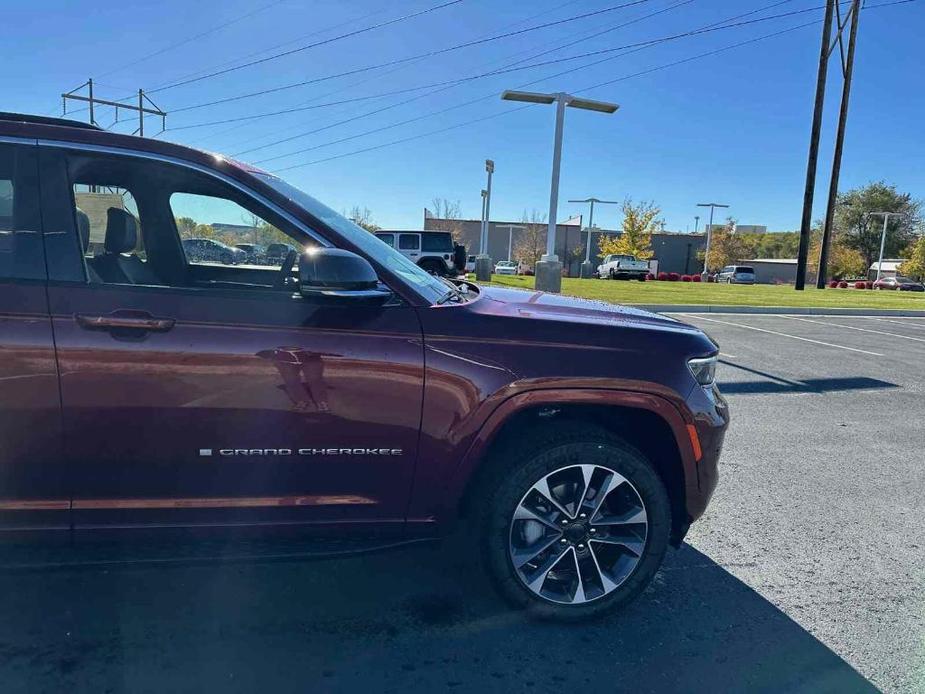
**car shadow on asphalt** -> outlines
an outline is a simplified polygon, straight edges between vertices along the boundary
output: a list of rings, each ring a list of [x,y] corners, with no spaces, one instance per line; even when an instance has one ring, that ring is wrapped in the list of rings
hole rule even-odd
[[[811,393],[822,393],[842,391],[873,390],[900,388],[898,384],[867,377],[845,377],[811,378],[799,380],[788,379],[771,373],[726,360],[720,360],[721,364],[760,377],[760,380],[746,380],[718,381],[717,385],[724,395],[743,394]]]
[[[83,691],[330,691],[397,692],[472,691],[536,692],[591,691],[754,691],[859,692],[877,690],[846,662],[758,593],[689,544],[670,553],[650,588],[620,614],[580,625],[538,622],[507,608],[496,596],[463,543],[454,541],[334,560],[147,563],[0,572],[0,679],[4,692],[60,690]]]

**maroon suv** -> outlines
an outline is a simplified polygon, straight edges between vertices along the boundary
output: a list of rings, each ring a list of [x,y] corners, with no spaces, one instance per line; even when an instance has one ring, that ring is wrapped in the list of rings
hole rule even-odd
[[[713,381],[718,347],[698,329],[648,312],[553,295],[455,283],[430,275],[372,235],[277,177],[218,155],[54,119],[0,113],[0,436],[0,523],[4,528],[69,530],[147,527],[291,527],[399,541],[433,537],[461,522],[479,537],[485,565],[507,600],[550,617],[577,618],[612,609],[639,593],[658,570],[668,543],[677,545],[711,498],[729,412]],[[184,239],[209,238],[225,245],[286,243],[294,249],[277,260],[228,264],[185,255]]]

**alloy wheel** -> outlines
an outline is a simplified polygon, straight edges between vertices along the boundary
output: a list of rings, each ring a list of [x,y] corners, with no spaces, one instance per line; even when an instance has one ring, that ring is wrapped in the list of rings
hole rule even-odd
[[[634,486],[622,475],[606,466],[583,464],[561,468],[546,475],[532,486],[515,508],[510,526],[509,553],[516,575],[529,590],[542,599],[558,604],[582,604],[605,597],[626,581],[638,564],[645,548],[648,526],[645,504]]]

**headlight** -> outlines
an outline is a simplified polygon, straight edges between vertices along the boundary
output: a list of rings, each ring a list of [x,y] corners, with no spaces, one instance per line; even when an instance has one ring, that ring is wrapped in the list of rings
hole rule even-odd
[[[688,362],[688,366],[696,381],[703,386],[708,386],[712,385],[715,379],[715,375],[717,360],[716,356],[711,357],[690,359]]]

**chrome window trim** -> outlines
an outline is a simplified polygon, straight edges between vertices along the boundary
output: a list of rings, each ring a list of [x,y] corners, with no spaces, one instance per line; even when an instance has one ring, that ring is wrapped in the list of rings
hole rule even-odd
[[[0,143],[27,145],[35,146],[38,142],[35,138],[24,138],[4,135],[0,135]]]
[[[322,246],[332,247],[331,242],[321,237],[296,218],[276,204],[230,177],[200,164],[173,157],[138,150],[57,140],[38,139],[29,141],[39,146],[74,150],[141,158],[179,166],[210,176],[236,189],[254,199],[288,221]],[[4,137],[0,136],[0,142]]]

